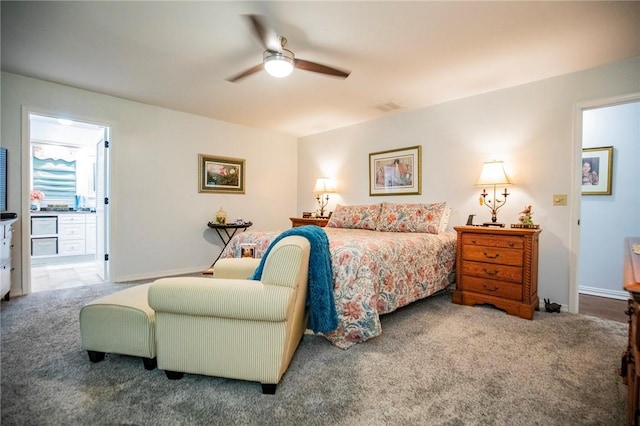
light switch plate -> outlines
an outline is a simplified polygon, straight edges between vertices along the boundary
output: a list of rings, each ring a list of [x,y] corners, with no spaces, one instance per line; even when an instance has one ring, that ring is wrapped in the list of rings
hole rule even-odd
[[[563,206],[567,205],[567,194],[554,194],[553,197],[553,205],[556,206]]]

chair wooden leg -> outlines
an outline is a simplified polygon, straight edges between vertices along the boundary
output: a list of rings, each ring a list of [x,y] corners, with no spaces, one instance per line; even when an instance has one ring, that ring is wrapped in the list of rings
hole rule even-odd
[[[173,371],[165,370],[165,373],[168,379],[171,380],[179,380],[183,378],[184,374],[183,372],[177,372]]]
[[[157,366],[157,359],[155,358],[144,358],[143,356],[142,360],[144,365],[145,370],[154,370]]]
[[[264,394],[275,394],[277,384],[269,384],[261,383],[263,395]]]
[[[103,352],[94,351],[88,350],[87,352],[90,360],[91,362],[96,363],[104,360],[105,358],[105,353]]]

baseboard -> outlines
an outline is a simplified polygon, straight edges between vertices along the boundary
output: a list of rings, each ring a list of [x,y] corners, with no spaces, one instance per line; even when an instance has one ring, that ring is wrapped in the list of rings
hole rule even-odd
[[[628,292],[615,290],[596,288],[592,287],[580,286],[579,289],[579,293],[589,295],[609,298],[623,300],[628,300],[629,296]]]

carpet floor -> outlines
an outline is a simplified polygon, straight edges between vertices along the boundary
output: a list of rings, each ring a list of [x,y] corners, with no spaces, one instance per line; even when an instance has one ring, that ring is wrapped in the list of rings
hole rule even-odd
[[[536,312],[533,322],[520,319],[488,306],[467,307],[451,304],[449,294],[443,293],[414,303],[382,318],[383,335],[345,351],[334,347],[320,336],[305,335],[275,395],[262,395],[259,383],[186,374],[180,381],[169,381],[162,370],[146,371],[138,358],[111,354],[101,363],[91,364],[81,346],[78,320],[80,307],[93,299],[124,288],[127,284],[99,284],[71,289],[42,292],[15,298],[1,304],[1,425],[401,425],[624,425],[626,420],[626,387],[618,373],[621,355],[627,345],[627,324],[582,315]]]

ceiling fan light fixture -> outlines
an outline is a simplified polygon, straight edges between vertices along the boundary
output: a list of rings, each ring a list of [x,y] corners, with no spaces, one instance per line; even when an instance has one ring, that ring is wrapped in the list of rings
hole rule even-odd
[[[269,51],[265,51],[263,55],[263,61],[265,70],[273,77],[280,78],[286,77],[291,74],[294,68],[294,64],[295,60],[292,52],[284,48],[281,52]]]

